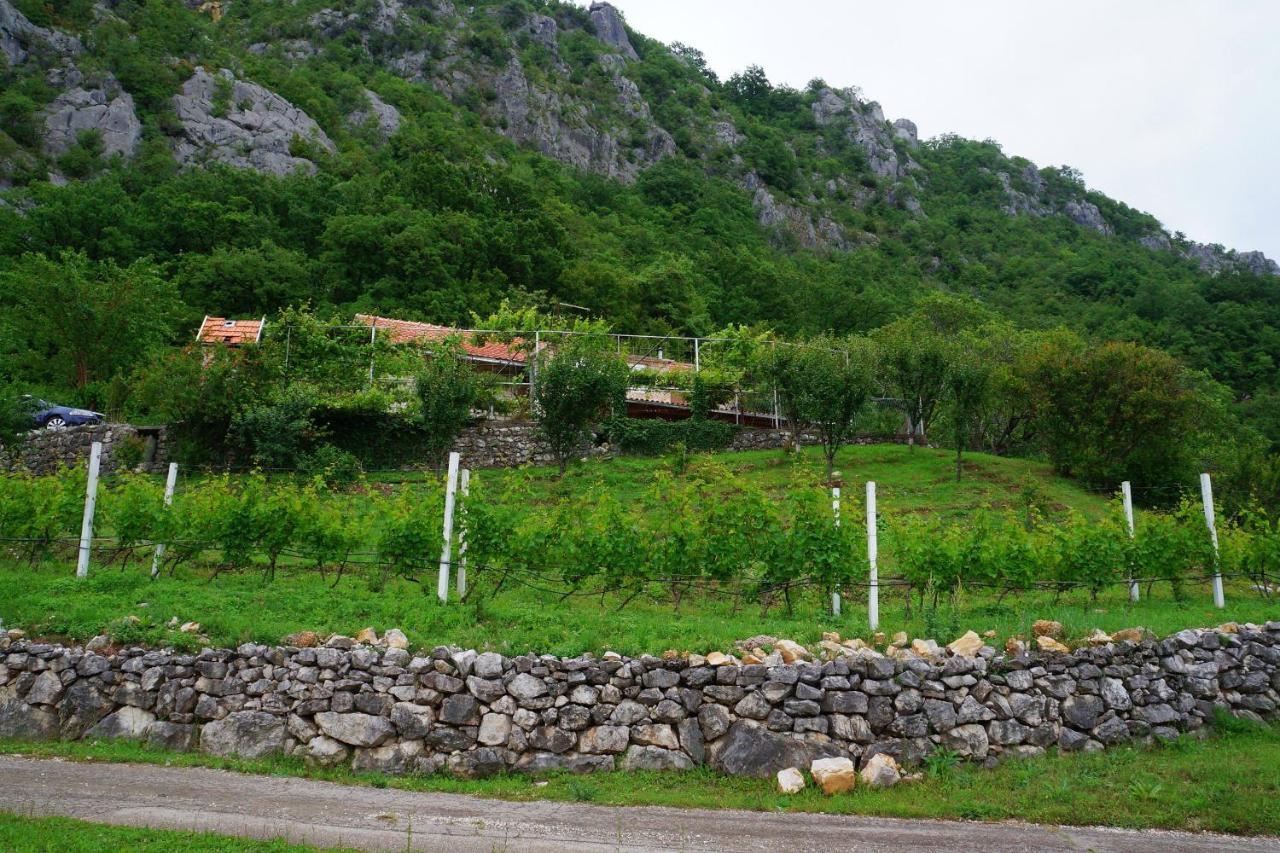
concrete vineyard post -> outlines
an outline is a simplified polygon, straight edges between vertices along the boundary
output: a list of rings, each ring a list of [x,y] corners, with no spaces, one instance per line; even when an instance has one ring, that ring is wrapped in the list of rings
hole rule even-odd
[[[466,596],[467,590],[467,556],[466,525],[467,499],[469,495],[469,487],[470,473],[469,469],[463,469],[460,474],[460,480],[459,487],[462,498],[461,521],[458,537],[458,568],[456,580],[457,593],[460,600]]]
[[[91,550],[96,499],[102,450],[102,443],[95,441],[91,445],[86,492],[77,564],[77,577],[87,577]]]
[[[459,452],[451,452],[449,456],[443,526],[443,542],[439,566],[437,594],[441,603],[447,602],[450,566],[452,555],[453,517],[454,516],[460,457]]]
[[[1224,593],[1223,589],[1218,538],[1216,528],[1215,514],[1210,473],[1201,473],[1201,488],[1204,513],[1214,553],[1213,595],[1215,607],[1221,609],[1225,607]]]
[[[869,568],[868,611],[870,631],[878,630],[879,621],[878,616],[878,570],[877,565],[878,553],[877,530],[876,487],[874,481],[868,481],[866,485],[866,509],[867,541]]]
[[[1135,528],[1131,489],[1131,484],[1128,480],[1121,483],[1124,513],[1127,525],[1128,534],[1131,541],[1135,538]],[[1135,603],[1139,601],[1139,584],[1133,576],[1133,568],[1132,563],[1130,567],[1129,590],[1130,600]]]
[[[840,503],[841,487],[837,485],[832,487],[832,503],[835,527],[839,528],[841,523],[840,514]],[[833,615],[839,617],[842,612],[842,605],[840,592],[837,586],[831,593],[831,605]]]
[[[177,479],[178,463],[170,463],[167,476],[164,494],[164,507],[169,507],[172,503]],[[161,564],[166,550],[166,545],[163,541],[156,544],[151,572],[152,580],[159,576]]]

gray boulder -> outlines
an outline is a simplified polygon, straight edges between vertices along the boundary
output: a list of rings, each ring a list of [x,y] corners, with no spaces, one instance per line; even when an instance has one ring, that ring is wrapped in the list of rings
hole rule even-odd
[[[411,770],[424,750],[424,743],[420,739],[389,744],[380,747],[356,749],[352,765],[353,770],[360,772],[372,771],[393,774],[402,774]]]
[[[219,756],[239,756],[245,758],[260,758],[281,751],[284,746],[286,732],[285,719],[259,711],[239,711],[228,714],[225,718],[208,723],[200,731],[200,751]]]
[[[48,155],[57,156],[65,153],[76,145],[81,135],[87,132],[98,133],[102,143],[102,156],[108,158],[118,154],[127,159],[134,157],[142,136],[142,126],[136,114],[132,97],[120,89],[112,77],[100,87],[89,89],[77,87],[63,92],[50,104],[45,113],[44,150]]]
[[[987,756],[989,745],[987,733],[983,726],[976,723],[970,723],[958,726],[945,733],[943,737],[943,745],[961,755],[980,760]]]
[[[147,735],[147,744],[150,748],[170,751],[189,752],[195,749],[198,739],[198,730],[196,726],[165,721],[157,721],[151,725]]]
[[[380,746],[395,734],[395,729],[387,719],[358,712],[350,713],[322,712],[315,715],[315,725],[326,735],[349,745],[368,748]]]
[[[0,700],[0,739],[29,740],[52,740],[58,737],[59,728],[57,715],[51,710],[31,705],[17,698]]]
[[[138,740],[145,739],[156,720],[155,715],[148,711],[132,706],[124,706],[105,717],[89,731],[87,735],[106,738]]]
[[[525,701],[546,695],[548,691],[546,683],[541,679],[525,673],[519,673],[507,684],[507,692],[519,701]]]
[[[320,735],[310,740],[307,744],[304,754],[304,761],[308,767],[326,768],[340,765],[346,762],[350,754],[349,748],[344,744],[330,737]]]
[[[25,699],[30,705],[55,705],[62,696],[64,687],[58,675],[50,670],[46,670],[37,676],[26,694]]]
[[[83,679],[75,682],[67,689],[59,706],[60,725],[62,738],[69,740],[79,739],[112,710],[113,705],[92,682]]]
[[[808,767],[816,758],[839,757],[844,754],[835,743],[804,739],[790,735],[771,732],[759,723],[740,719],[731,726],[725,736],[708,747],[711,765],[714,769],[732,775],[748,776],[756,778],[773,778],[779,770],[791,767]]]
[[[1078,695],[1067,698],[1062,704],[1061,711],[1063,720],[1071,727],[1082,730],[1088,730],[1093,728],[1104,709],[1104,703],[1100,697],[1088,695]]]
[[[620,768],[625,771],[633,771],[637,770],[656,771],[688,770],[693,768],[694,764],[690,757],[681,752],[654,746],[642,746],[636,745],[630,747],[622,758]]]
[[[605,726],[593,727],[582,733],[579,744],[579,752],[593,754],[610,754],[619,753],[625,750],[629,742],[630,735],[628,727],[623,726]]]
[[[395,107],[381,100],[376,93],[366,89],[364,95],[368,104],[348,113],[345,118],[348,125],[354,128],[371,127],[383,141],[388,139],[398,131],[402,120],[401,115]],[[499,656],[499,669],[497,674],[501,675],[500,664],[501,657]],[[481,677],[495,677],[490,675]]]
[[[316,166],[311,160],[290,153],[299,140],[330,154],[337,149],[326,134],[307,114],[276,94],[258,85],[239,80],[227,68],[212,74],[198,67],[172,99],[173,108],[182,126],[181,135],[175,144],[174,155],[180,164],[191,165],[212,161],[279,175],[287,174],[301,168],[310,173]]]

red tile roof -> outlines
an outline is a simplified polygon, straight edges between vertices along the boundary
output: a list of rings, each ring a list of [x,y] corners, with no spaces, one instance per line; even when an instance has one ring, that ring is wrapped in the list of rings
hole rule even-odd
[[[442,340],[455,334],[462,337],[464,350],[470,358],[516,365],[524,365],[529,354],[522,348],[524,340],[520,338],[513,338],[510,343],[483,340],[460,329],[427,323],[356,314],[355,322],[376,328],[377,333],[385,338],[388,334],[393,343]]]
[[[256,343],[260,341],[265,319],[253,320],[229,320],[225,318],[205,316],[196,339],[201,343],[237,346],[247,343]]]

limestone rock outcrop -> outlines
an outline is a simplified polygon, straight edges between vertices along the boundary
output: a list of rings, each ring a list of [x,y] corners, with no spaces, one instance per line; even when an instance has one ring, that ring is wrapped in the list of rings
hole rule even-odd
[[[314,171],[315,163],[298,152],[301,147],[332,154],[335,145],[310,116],[280,96],[256,84],[238,79],[226,68],[213,74],[199,67],[171,100],[181,126],[181,134],[174,147],[175,156],[180,164],[187,165],[215,162],[281,175],[300,169]]]

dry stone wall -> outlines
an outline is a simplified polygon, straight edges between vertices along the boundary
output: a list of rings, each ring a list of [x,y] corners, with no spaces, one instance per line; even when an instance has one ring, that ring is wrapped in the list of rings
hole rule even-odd
[[[0,471],[26,471],[41,475],[54,473],[60,469],[84,463],[89,458],[91,443],[101,441],[103,448],[100,469],[103,474],[114,472],[120,467],[121,448],[128,443],[137,443],[137,449],[131,449],[140,463],[142,470],[158,474],[168,466],[168,450],[167,431],[165,427],[143,427],[127,424],[110,423],[55,430],[41,430],[31,433],[22,444],[11,447],[0,446]],[[134,465],[134,456],[130,456],[130,466]]]
[[[0,638],[0,739],[132,738],[163,748],[252,757],[281,753],[300,755],[310,764],[399,773],[449,772],[469,778],[503,771],[643,769],[678,770],[706,764],[724,773],[764,778],[827,757],[848,758],[863,766],[882,753],[909,765],[942,746],[978,762],[1033,755],[1048,749],[1091,751],[1134,740],[1167,739],[1202,726],[1217,708],[1252,718],[1274,716],[1280,697],[1280,621],[1226,632],[1191,629],[1159,641],[1121,642],[1064,653],[1002,655],[985,646],[974,655],[886,656],[867,650],[831,653],[831,660],[784,663],[776,651],[762,664],[743,665],[724,655],[661,658],[517,656],[440,647],[426,653],[357,645],[345,637],[321,649],[252,645],[190,653],[132,648],[109,651]]]

